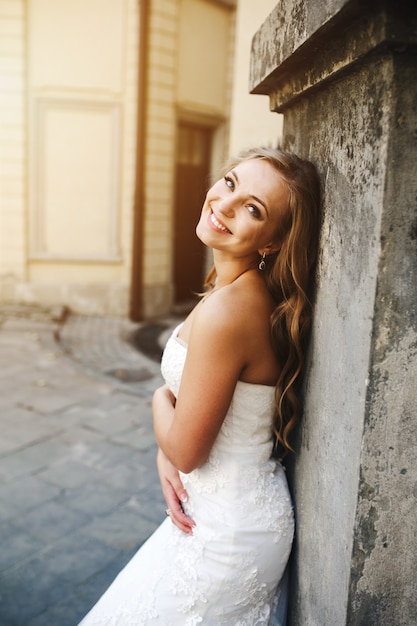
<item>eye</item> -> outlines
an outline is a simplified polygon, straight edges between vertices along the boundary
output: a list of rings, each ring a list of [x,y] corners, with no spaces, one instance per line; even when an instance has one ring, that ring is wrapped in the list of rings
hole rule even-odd
[[[259,209],[256,205],[248,205],[248,210],[251,215],[255,218],[257,219],[261,219],[262,215],[260,210]]]
[[[228,176],[225,176],[224,179],[226,186],[233,191],[235,188],[235,184],[233,180],[233,179]]]

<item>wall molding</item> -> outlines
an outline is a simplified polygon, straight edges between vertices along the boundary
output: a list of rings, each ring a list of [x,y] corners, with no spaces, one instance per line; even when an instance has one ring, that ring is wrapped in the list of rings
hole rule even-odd
[[[63,96],[35,95],[30,106],[31,116],[31,146],[29,166],[29,193],[30,243],[29,260],[58,261],[121,262],[119,223],[120,219],[121,169],[121,104],[117,101],[101,100],[93,97],[83,98],[78,94],[71,96],[67,94]],[[73,114],[93,113],[102,116],[107,116],[108,121],[109,151],[109,167],[106,176],[109,193],[107,212],[107,232],[103,253],[69,253],[68,251],[48,250],[46,238],[47,202],[46,194],[48,170],[48,160],[52,157],[48,154],[47,133],[51,114],[57,112],[66,112]]]

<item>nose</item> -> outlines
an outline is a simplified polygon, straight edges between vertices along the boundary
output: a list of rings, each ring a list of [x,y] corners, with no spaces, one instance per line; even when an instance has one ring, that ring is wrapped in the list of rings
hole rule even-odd
[[[220,213],[228,217],[233,216],[235,209],[236,202],[234,197],[229,196],[224,196],[220,198],[217,206]]]

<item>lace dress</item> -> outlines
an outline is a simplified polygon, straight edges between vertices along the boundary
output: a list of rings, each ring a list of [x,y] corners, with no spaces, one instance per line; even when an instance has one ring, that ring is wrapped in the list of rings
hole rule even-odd
[[[94,607],[82,621],[80,626],[221,626],[267,626],[280,623],[277,617],[278,584],[283,575],[291,548],[293,535],[293,512],[284,471],[280,464],[270,458],[274,387],[239,382],[223,424],[207,461],[202,467],[180,477],[189,495],[185,510],[197,522],[192,535],[184,534],[167,518],[130,561]],[[177,395],[187,350],[186,345],[177,337],[179,326],[168,341],[162,360],[162,373],[173,394]]]

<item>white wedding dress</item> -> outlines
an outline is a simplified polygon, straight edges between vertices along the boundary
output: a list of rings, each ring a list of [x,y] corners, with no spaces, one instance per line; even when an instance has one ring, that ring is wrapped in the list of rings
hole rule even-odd
[[[270,458],[272,445],[271,428],[273,409],[274,387],[238,381],[231,404],[207,462],[201,467],[181,477],[189,497],[184,509],[197,522],[192,535],[184,534],[167,518],[130,561],[94,607],[82,621],[80,626],[267,626],[281,624],[277,615],[279,587],[291,549],[294,525],[292,507],[285,474],[280,464]],[[178,393],[187,347],[178,337],[179,326],[168,340],[162,360],[162,373],[174,396]]]

